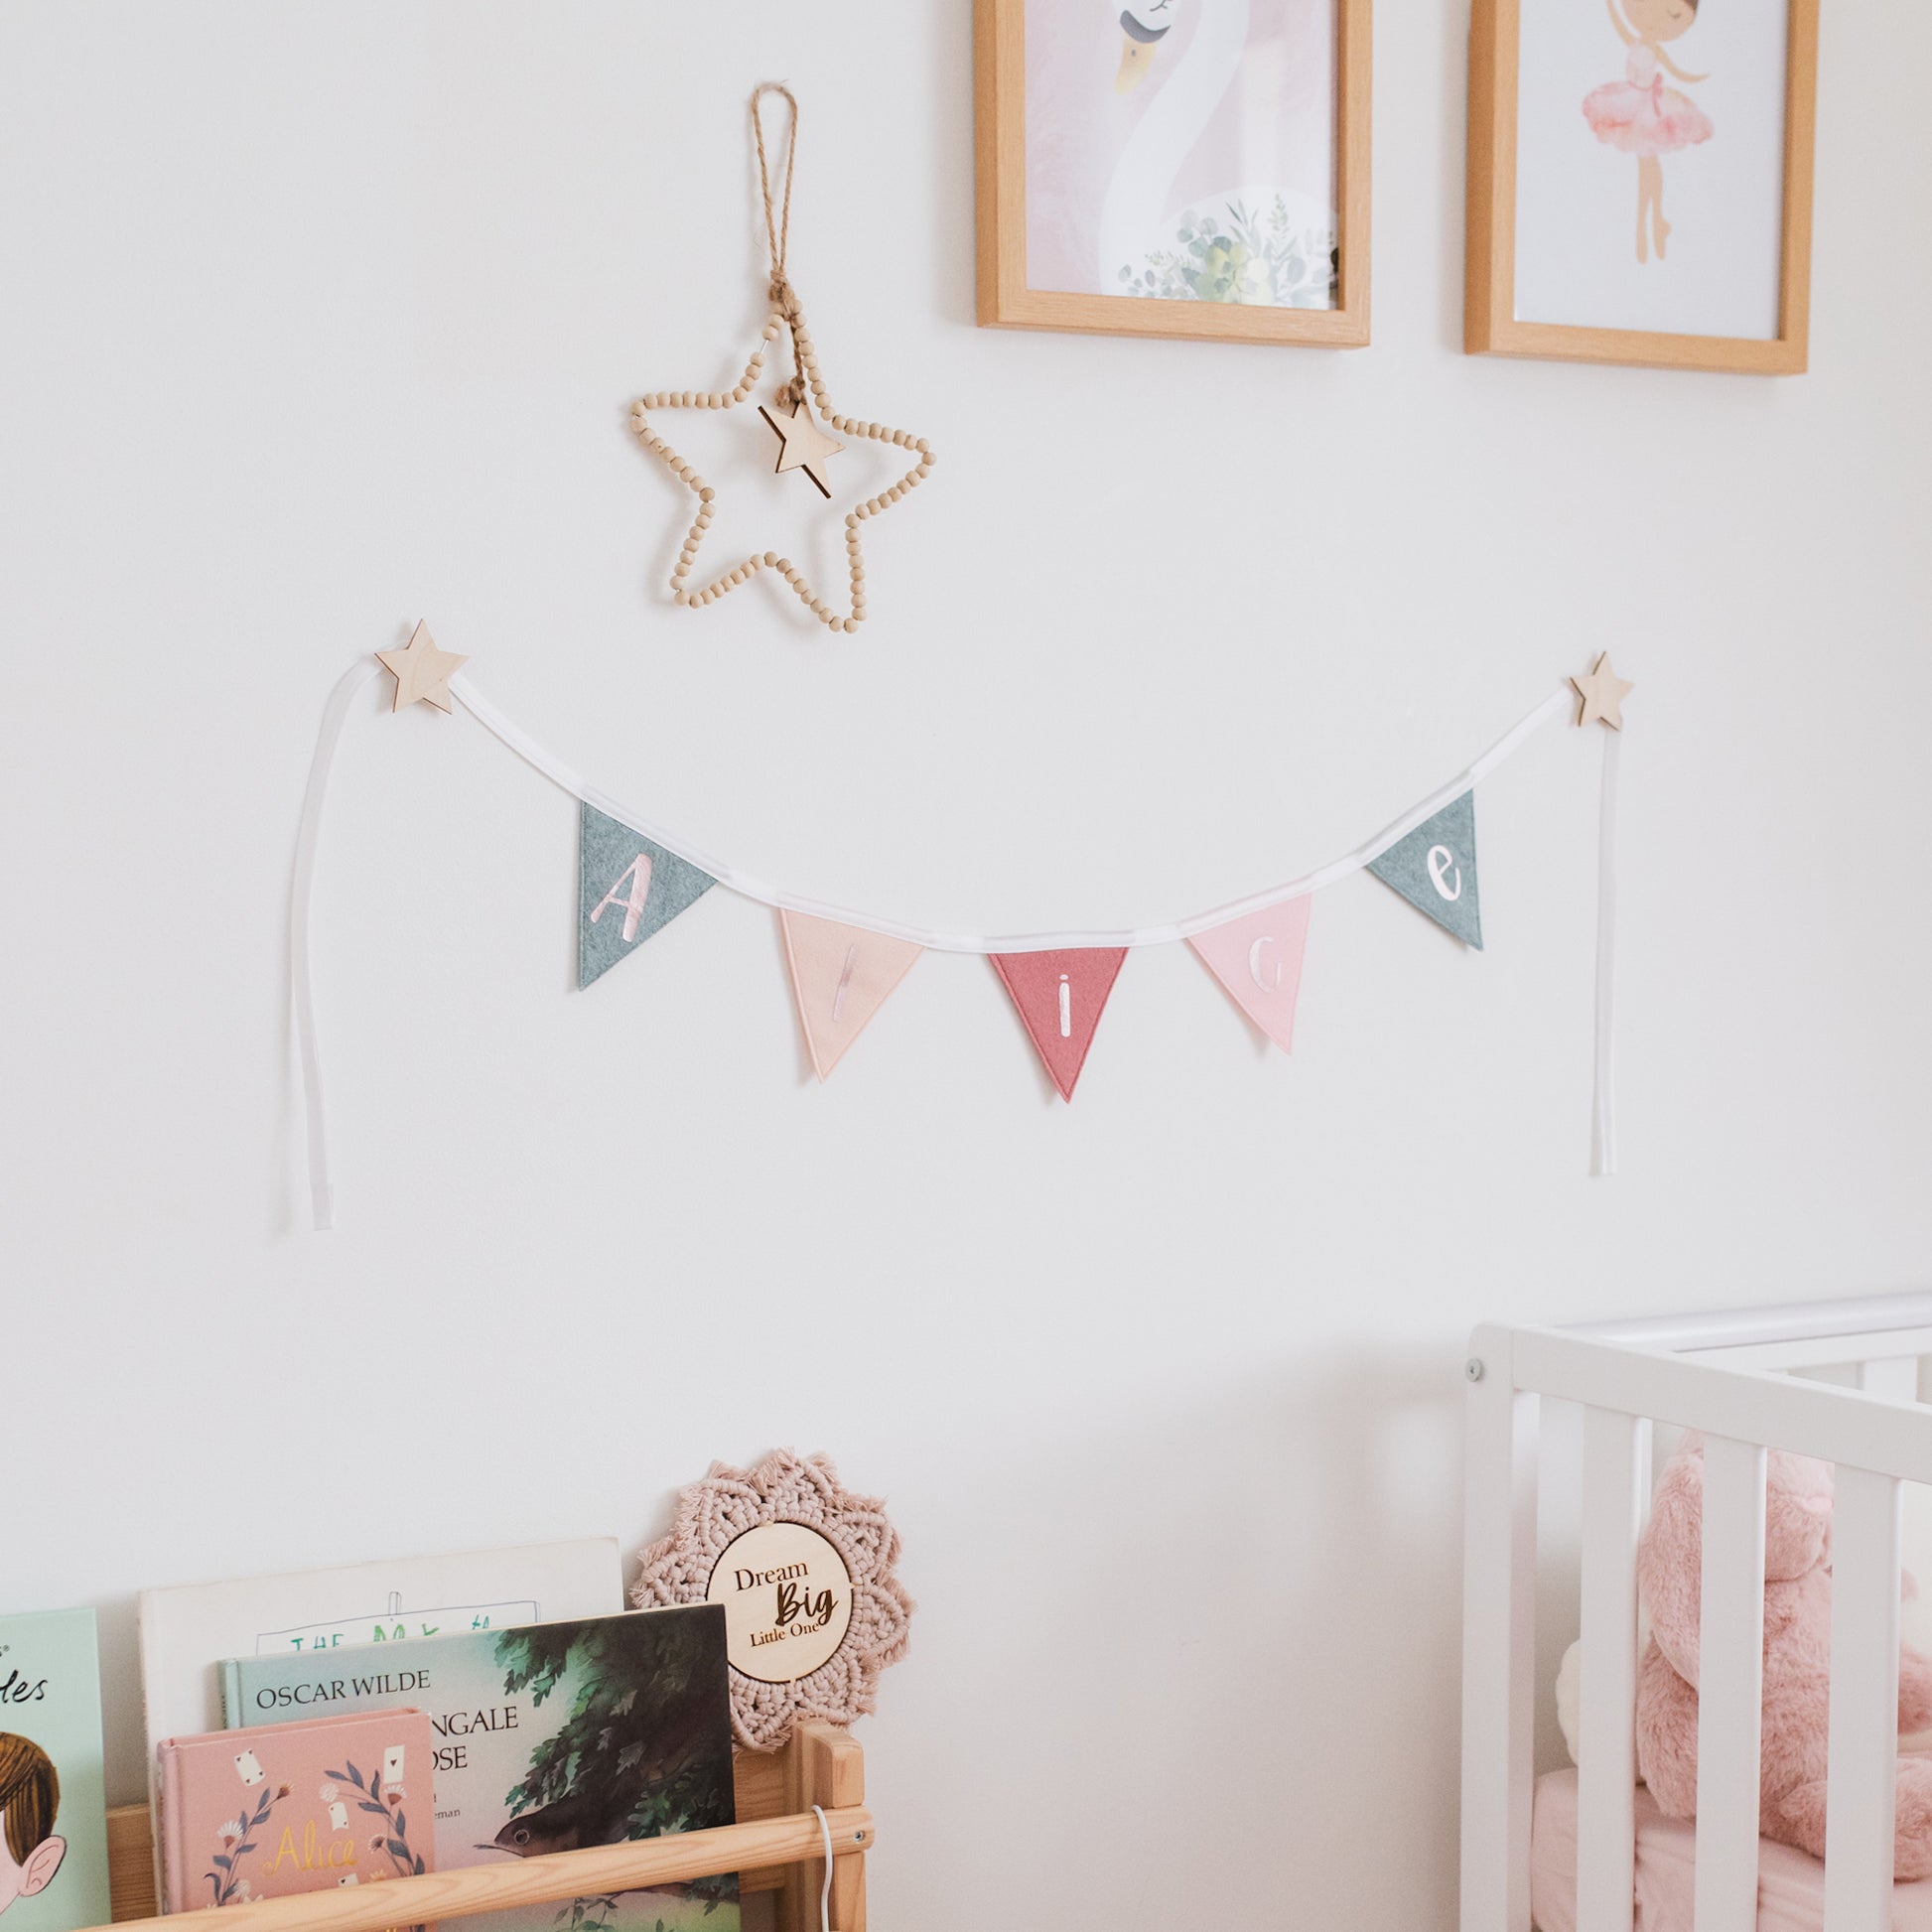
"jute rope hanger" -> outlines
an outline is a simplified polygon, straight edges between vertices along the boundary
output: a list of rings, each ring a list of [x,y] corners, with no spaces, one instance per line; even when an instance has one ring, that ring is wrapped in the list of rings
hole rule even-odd
[[[697,511],[669,580],[674,604],[682,608],[705,608],[766,568],[779,574],[816,618],[833,630],[854,632],[868,614],[861,525],[900,500],[925,478],[937,459],[925,441],[902,430],[838,413],[830,401],[809,329],[788,271],[788,237],[797,145],[798,107],[795,96],[782,83],[764,82],[753,91],[751,113],[770,262],[768,293],[772,305],[761,338],[733,388],[711,392],[663,391],[644,394],[632,407],[631,427],[642,442],[698,498]],[[825,496],[832,495],[822,466],[846,448],[819,425],[853,438],[889,443],[915,453],[917,461],[899,480],[854,507],[844,518],[850,598],[845,613],[828,604],[789,559],[770,550],[751,554],[703,586],[690,583],[704,538],[714,518],[717,492],[660,435],[651,420],[652,413],[675,408],[730,409],[749,398],[761,373],[770,343],[789,332],[794,371],[760,413],[779,438],[777,472],[801,471]],[[789,104],[781,195],[773,197],[761,101],[770,92]]]

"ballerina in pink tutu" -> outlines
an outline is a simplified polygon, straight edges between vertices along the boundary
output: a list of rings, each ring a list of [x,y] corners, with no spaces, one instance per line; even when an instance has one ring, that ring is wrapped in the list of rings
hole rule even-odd
[[[1599,85],[1586,96],[1582,108],[1598,140],[1638,157],[1637,260],[1646,262],[1652,242],[1658,259],[1664,259],[1671,224],[1663,218],[1661,156],[1710,139],[1714,131],[1712,120],[1684,92],[1663,85],[1662,71],[1692,85],[1710,76],[1685,72],[1662,52],[1662,44],[1679,38],[1696,22],[1699,0],[1606,0],[1613,25],[1628,49],[1624,79]]]

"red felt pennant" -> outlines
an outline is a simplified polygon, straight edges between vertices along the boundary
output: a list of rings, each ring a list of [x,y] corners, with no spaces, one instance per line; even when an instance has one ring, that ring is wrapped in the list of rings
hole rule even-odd
[[[989,955],[1061,1098],[1070,1101],[1107,1000],[1126,956],[1126,948],[1083,948]]]

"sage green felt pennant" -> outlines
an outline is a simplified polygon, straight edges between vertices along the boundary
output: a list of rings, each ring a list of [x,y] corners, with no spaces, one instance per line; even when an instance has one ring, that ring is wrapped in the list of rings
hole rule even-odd
[[[717,882],[711,875],[585,802],[580,817],[579,987],[585,988],[687,908]]]
[[[1367,869],[1420,910],[1475,949],[1482,949],[1478,889],[1473,792],[1468,790],[1369,863]]]

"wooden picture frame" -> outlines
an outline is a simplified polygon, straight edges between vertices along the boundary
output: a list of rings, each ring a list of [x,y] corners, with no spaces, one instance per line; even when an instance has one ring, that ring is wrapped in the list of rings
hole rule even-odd
[[[1234,342],[1354,347],[1369,343],[1370,190],[1370,0],[1334,0],[1335,102],[1334,199],[1336,266],[1334,305],[1326,308],[1279,307],[1250,303],[1056,291],[1028,285],[1028,245],[1026,10],[1030,0],[975,0],[975,107],[978,323],[983,326]]]
[[[1523,0],[1472,0],[1468,106],[1465,352],[1712,371],[1768,374],[1800,374],[1807,368],[1818,13],[1818,0],[1789,0],[1784,69],[1782,207],[1774,338],[1665,333],[1516,319],[1520,29]]]

